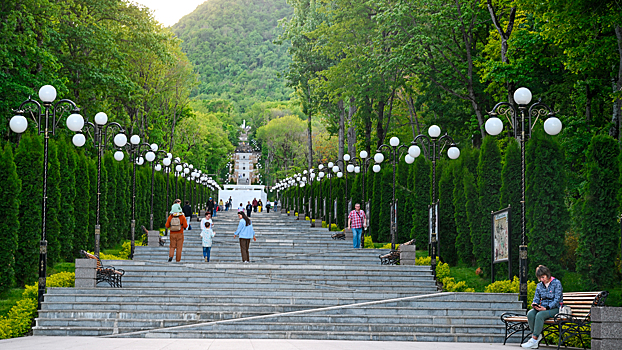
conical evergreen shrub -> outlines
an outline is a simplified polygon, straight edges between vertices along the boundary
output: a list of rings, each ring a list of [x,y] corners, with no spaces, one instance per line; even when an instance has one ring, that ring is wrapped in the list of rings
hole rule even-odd
[[[61,227],[59,239],[60,245],[60,257],[61,261],[72,261],[75,255],[73,244],[74,243],[73,236],[75,230],[76,220],[75,204],[76,194],[76,184],[77,180],[75,175],[76,169],[76,153],[74,147],[69,145],[69,141],[65,138],[58,139],[58,156],[60,167],[60,172],[61,180],[59,185],[62,202],[62,212],[58,219]]]
[[[564,274],[561,263],[564,250],[564,242],[565,232],[569,225],[569,217],[565,203],[565,196],[564,155],[560,148],[556,138],[546,135],[542,129],[537,129],[528,143],[526,149],[526,209],[529,271],[534,271],[538,265],[545,265],[549,267],[556,277],[562,279]]]
[[[438,235],[439,239],[438,250],[440,256],[443,261],[451,265],[456,265],[458,258],[456,248],[456,234],[455,215],[453,201],[453,177],[455,165],[453,162],[444,166],[439,182],[439,231]]]
[[[47,205],[47,233],[46,237],[48,242],[48,263],[51,265],[61,261],[61,228],[59,219],[62,214],[61,211],[61,186],[60,165],[58,157],[58,148],[56,140],[50,140],[49,145],[48,185],[47,194],[48,198]]]
[[[481,223],[479,205],[479,197],[478,195],[476,179],[467,167],[463,167],[463,181],[465,200],[466,198],[465,206],[465,210],[468,223],[469,233],[468,237],[471,242],[467,242],[463,239],[459,240],[460,247],[471,247],[472,251],[470,253],[466,252],[458,251],[462,260],[463,261],[469,263],[473,266],[477,263],[474,246],[477,238],[477,233],[480,228]]]
[[[430,191],[431,185],[431,162],[421,155],[414,162],[413,184],[412,213],[412,223],[411,238],[416,239],[417,246],[421,249],[427,249],[429,242],[429,212],[428,208],[431,203]]]
[[[473,259],[471,238],[470,233],[470,228],[466,209],[467,199],[465,195],[464,176],[465,171],[463,159],[461,159],[456,165],[453,170],[453,193],[454,219],[456,227],[456,237],[455,246],[457,258],[460,261],[464,263],[471,264]],[[462,152],[461,158],[469,154],[466,152]]]
[[[479,159],[477,170],[478,176],[479,217],[480,225],[477,231],[472,233],[473,252],[479,267],[487,273],[490,271],[491,255],[491,212],[499,210],[499,203],[501,183],[501,157],[499,148],[496,139],[492,137],[486,137],[483,142],[480,150]]]
[[[91,186],[89,161],[82,151],[78,151],[75,173],[75,186],[76,194],[74,204],[74,213],[76,216],[75,225],[72,237],[73,244],[73,250],[74,256],[78,256],[80,250],[91,250],[94,248],[88,245],[91,211],[90,205],[92,193]]]
[[[3,234],[0,243],[0,294],[12,287],[15,283],[16,254],[18,246],[18,232],[20,231],[19,214],[19,202],[21,187],[21,182],[18,177],[12,151],[11,145],[6,143],[3,150],[0,146],[0,190],[0,218],[0,230]]]
[[[509,204],[511,207],[511,226],[510,230],[511,236],[510,240],[511,248],[511,259],[513,274],[518,276],[519,270],[519,266],[518,253],[521,242],[522,231],[521,224],[521,156],[519,144],[516,140],[512,139],[508,144],[505,152],[503,166],[501,174],[502,182],[500,197],[500,208],[506,208]],[[502,269],[498,272],[503,276],[507,276]]]
[[[620,186],[620,171],[618,162],[619,154],[618,141],[607,135],[595,135],[592,139],[588,149],[587,182],[585,198],[581,215],[582,223],[577,251],[577,269],[580,274],[586,289],[593,290],[618,283],[615,263],[619,249],[619,223],[617,222],[619,206],[617,196]]]

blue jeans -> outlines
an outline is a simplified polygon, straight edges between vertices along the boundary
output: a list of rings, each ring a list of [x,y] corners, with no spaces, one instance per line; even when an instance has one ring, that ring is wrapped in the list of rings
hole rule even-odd
[[[203,255],[205,259],[206,257],[208,262],[210,261],[210,257],[211,247],[203,247]]]
[[[356,248],[360,248],[361,244],[361,237],[363,228],[352,228],[353,236],[353,247]]]

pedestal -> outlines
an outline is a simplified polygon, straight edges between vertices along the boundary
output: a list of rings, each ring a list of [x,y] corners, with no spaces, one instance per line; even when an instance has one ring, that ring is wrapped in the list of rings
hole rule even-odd
[[[159,242],[160,236],[159,231],[154,231],[148,231],[148,246],[151,247],[157,247],[159,246]]]
[[[75,259],[75,288],[96,288],[96,275],[97,259]]]
[[[413,265],[415,264],[416,254],[416,247],[413,243],[413,245],[402,245],[399,247],[400,253],[400,265]]]
[[[298,218],[300,220],[305,220],[306,218],[306,217],[305,213],[299,213]]]
[[[591,317],[591,346],[592,350],[615,350],[622,349],[622,307],[593,307]]]

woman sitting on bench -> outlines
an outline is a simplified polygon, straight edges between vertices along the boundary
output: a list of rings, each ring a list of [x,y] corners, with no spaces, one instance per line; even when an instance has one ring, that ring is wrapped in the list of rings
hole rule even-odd
[[[542,338],[542,331],[545,319],[552,318],[558,313],[560,307],[563,302],[563,290],[561,282],[557,279],[551,276],[551,271],[545,266],[541,265],[536,268],[536,276],[540,282],[536,288],[534,298],[532,302],[532,308],[527,315],[529,326],[533,333],[531,338],[525,343],[521,345],[523,348],[532,349],[537,349]]]

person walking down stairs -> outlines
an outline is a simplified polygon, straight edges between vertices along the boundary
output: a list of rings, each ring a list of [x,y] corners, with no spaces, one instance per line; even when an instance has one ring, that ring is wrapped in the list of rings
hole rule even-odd
[[[184,206],[182,209],[185,217],[187,218],[188,222],[191,222],[192,220],[192,209],[190,205],[189,201],[186,201]],[[191,226],[192,225],[188,224],[188,230],[192,230]]]
[[[245,264],[250,262],[249,251],[250,241],[251,237],[256,242],[255,232],[253,228],[251,220],[248,217],[243,211],[237,213],[240,219],[238,227],[234,234],[234,238],[239,237],[242,260]]]
[[[165,225],[170,230],[169,241],[170,241],[169,256],[168,262],[171,262],[174,254],[176,251],[176,262],[180,262],[183,247],[184,235],[183,236],[184,229],[188,227],[188,224],[186,218],[183,213],[180,203],[182,201],[177,198],[172,206],[170,214]]]

